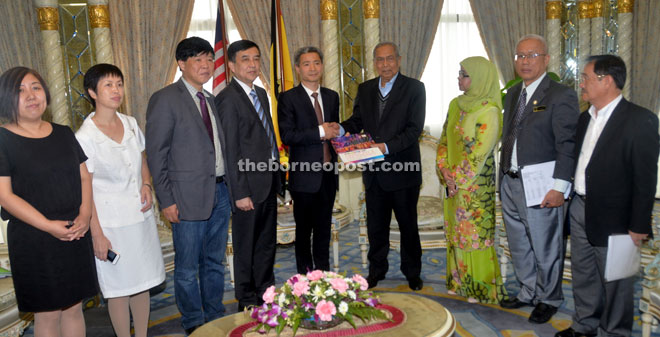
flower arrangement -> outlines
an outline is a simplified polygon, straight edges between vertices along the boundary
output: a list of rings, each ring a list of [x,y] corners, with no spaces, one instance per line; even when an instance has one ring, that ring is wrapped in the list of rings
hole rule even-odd
[[[298,274],[288,279],[280,289],[276,290],[274,286],[269,287],[263,295],[264,305],[252,308],[251,317],[259,321],[255,329],[262,333],[266,333],[275,328],[277,335],[287,326],[291,326],[294,336],[301,325],[306,327],[321,328],[331,322],[338,324],[344,319],[356,329],[355,316],[365,322],[372,319],[389,319],[376,306],[380,301],[371,292],[367,292],[368,282],[361,276],[356,274],[351,278],[332,272],[313,270],[304,275]]]

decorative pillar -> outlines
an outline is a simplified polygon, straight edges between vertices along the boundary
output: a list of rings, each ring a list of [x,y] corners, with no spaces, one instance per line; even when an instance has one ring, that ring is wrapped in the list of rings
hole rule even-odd
[[[68,112],[66,100],[66,83],[65,81],[61,46],[59,36],[59,25],[58,0],[34,0],[34,4],[36,8],[39,25],[41,30],[43,50],[44,50],[47,71],[46,78],[51,96],[51,101],[50,106],[53,122],[64,125],[71,125],[71,117]]]
[[[624,61],[628,70],[629,75],[623,90],[623,97],[630,98],[630,92],[631,74],[630,70],[632,69],[632,48],[633,32],[632,34],[634,0],[618,0],[618,13],[619,33],[617,38],[618,46],[619,44],[618,54]]]
[[[546,0],[546,39],[548,46],[548,52],[550,56],[550,61],[548,67],[548,71],[560,74],[561,52],[561,37],[560,33],[561,27],[561,15],[563,7],[562,1],[550,0]]]
[[[320,8],[321,12],[322,34],[322,49],[324,56],[324,71],[323,78],[324,86],[337,92],[341,92],[340,83],[339,55],[338,50],[339,43],[338,40],[337,21],[338,11],[337,0],[321,0],[321,4]]]
[[[598,55],[603,54],[603,43],[604,21],[604,7],[603,0],[592,0],[591,5],[592,9],[591,30],[591,55]]]
[[[591,51],[590,47],[591,35],[591,11],[590,0],[578,0],[577,7],[578,5],[578,61],[579,71],[583,68],[584,64],[584,60],[590,55]]]
[[[365,57],[365,63],[366,73],[365,80],[373,78],[376,76],[374,71],[373,56],[373,51],[375,47],[380,41],[379,27],[380,7],[379,0],[363,0],[364,30],[364,39],[365,45],[364,49]]]
[[[108,0],[88,0],[88,10],[90,23],[91,29],[92,27],[96,54],[96,59],[97,63],[105,63],[114,64],[111,41],[110,26],[110,19],[108,5]]]

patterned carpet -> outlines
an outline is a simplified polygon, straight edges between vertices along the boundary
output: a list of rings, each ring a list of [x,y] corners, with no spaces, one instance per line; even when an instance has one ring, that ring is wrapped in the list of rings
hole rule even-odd
[[[423,250],[422,277],[425,283],[424,289],[415,294],[438,301],[452,312],[458,322],[455,336],[463,337],[474,336],[480,337],[497,336],[511,337],[534,336],[551,336],[570,325],[573,308],[572,292],[570,282],[563,282],[565,302],[550,322],[539,325],[529,323],[527,319],[532,307],[515,310],[506,310],[494,305],[470,304],[464,298],[448,295],[445,286],[445,249]],[[175,305],[172,276],[169,272],[164,289],[152,296],[151,303],[152,313],[148,336],[171,337],[185,336],[180,326],[180,315]],[[367,270],[361,268],[360,250],[357,243],[358,231],[357,221],[342,229],[340,233],[340,271],[345,271],[349,274],[358,273],[366,276]],[[408,287],[405,278],[399,270],[400,260],[397,251],[389,251],[390,269],[385,280],[380,282],[377,291],[413,293]],[[88,328],[87,336],[110,337],[114,336],[106,308],[102,306],[84,311]],[[275,267],[278,287],[290,276],[295,273],[294,245],[278,246]],[[227,274],[226,281],[225,303],[228,315],[237,311],[237,306]],[[514,276],[509,272],[506,286],[510,295],[518,292]],[[633,336],[641,336],[640,312],[636,310]],[[33,337],[32,327],[23,336]],[[642,294],[638,281],[637,294]],[[656,332],[652,335],[660,337],[660,332]]]

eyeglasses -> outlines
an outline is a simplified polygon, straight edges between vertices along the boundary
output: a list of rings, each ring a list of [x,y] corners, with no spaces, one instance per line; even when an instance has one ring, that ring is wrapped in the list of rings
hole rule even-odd
[[[458,75],[461,78],[467,78],[471,77],[467,74],[467,72],[463,70],[459,70]]]
[[[590,78],[587,74],[583,73],[581,73],[580,76],[580,82],[584,82],[590,79]],[[596,76],[595,76],[599,81],[606,76],[608,75],[606,74],[596,74]]]
[[[533,60],[538,57],[540,56],[544,56],[547,54],[534,53],[530,53],[528,54],[515,54],[514,56],[514,60],[516,61],[528,59],[529,60]]]

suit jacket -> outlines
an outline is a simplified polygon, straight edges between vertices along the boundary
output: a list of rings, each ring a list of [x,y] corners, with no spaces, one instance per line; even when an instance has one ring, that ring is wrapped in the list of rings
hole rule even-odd
[[[575,168],[574,145],[575,130],[579,112],[579,107],[576,92],[571,89],[552,80],[546,74],[526,106],[517,137],[517,161],[519,167],[556,160],[553,177],[571,182]],[[522,90],[522,82],[509,90],[505,96],[502,140],[506,139],[512,131],[513,122],[519,97]],[[501,171],[506,170],[500,161]]]
[[[595,146],[585,171],[586,194],[585,205],[585,222],[587,237],[591,244],[598,246],[607,246],[609,234],[627,234],[629,230],[636,233],[651,233],[652,214],[657,176],[657,163],[660,146],[658,132],[658,118],[651,111],[622,99],[612,112]],[[580,115],[577,130],[577,141],[575,149],[575,157],[579,156],[587,128],[592,116],[586,111]]]
[[[321,186],[323,171],[300,170],[300,163],[323,163],[323,143],[320,138],[319,125],[313,105],[305,89],[302,84],[280,94],[278,98],[278,116],[280,135],[283,143],[289,147],[289,161],[291,169],[289,173],[289,187],[291,191],[311,193],[317,192]],[[339,122],[339,96],[335,91],[323,87],[319,90],[323,102],[324,122]],[[338,157],[330,144],[331,162],[336,163]]]
[[[148,165],[153,177],[155,193],[162,209],[176,204],[181,219],[193,221],[209,219],[215,201],[215,152],[213,143],[210,139],[200,113],[193,99],[182,80],[180,80],[154,93],[149,100],[146,118],[145,140]],[[216,120],[223,157],[226,159],[225,139],[216,110],[212,104],[207,104],[210,113]],[[211,103],[214,97],[209,93]]]
[[[229,182],[230,194],[233,201],[232,208],[236,201],[249,196],[254,203],[260,203],[266,200],[273,187],[279,192],[281,188],[279,177],[274,187],[273,185],[273,171],[270,167],[266,170],[262,170],[249,168],[247,164],[261,165],[268,164],[272,157],[272,150],[270,141],[251,99],[237,81],[232,81],[216,96],[215,103],[226,138],[226,145],[228,149],[226,164],[226,176]],[[274,134],[267,94],[263,88],[254,86],[261,105],[264,110],[268,125],[272,136]],[[279,154],[276,154],[275,160],[279,163]],[[276,173],[279,175],[279,165]]]
[[[420,148],[418,142],[424,126],[426,101],[425,96],[425,89],[422,82],[405,76],[399,73],[393,85],[381,117],[379,119],[379,77],[366,81],[359,85],[352,116],[341,124],[348,133],[358,133],[363,130],[371,135],[375,143],[386,143],[389,152],[384,161],[371,164],[368,169],[363,172],[363,180],[366,188],[370,187],[372,182],[377,179],[383,189],[389,191],[422,185]],[[400,165],[394,163],[417,163],[417,170],[397,171],[391,169]]]

